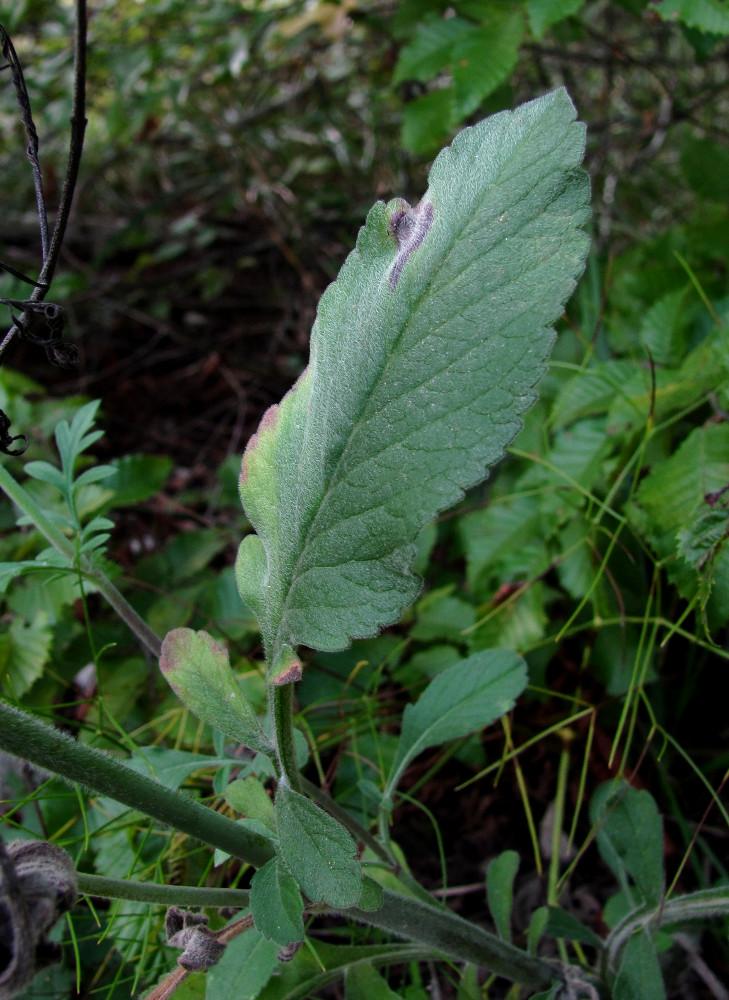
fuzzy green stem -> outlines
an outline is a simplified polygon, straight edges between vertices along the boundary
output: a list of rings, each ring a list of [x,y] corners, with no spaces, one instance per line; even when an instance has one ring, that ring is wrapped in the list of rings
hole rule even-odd
[[[536,989],[545,989],[560,978],[559,970],[546,961],[531,955],[500,939],[446,909],[385,890],[383,907],[375,912],[363,911],[356,907],[338,911],[357,921],[384,930],[411,941],[424,944],[456,961],[467,961],[519,984]]]
[[[89,896],[116,899],[123,899],[167,906],[174,905],[185,907],[221,907],[247,908],[249,904],[249,894],[247,890],[185,886],[171,886],[103,877],[79,872],[77,878],[79,892]]]
[[[77,561],[74,543],[69,539],[49,520],[30,494],[12,477],[4,465],[0,464],[0,487],[14,504],[29,518],[41,533],[69,562],[69,566],[77,565]],[[125,599],[105,574],[95,567],[85,558],[78,561],[80,570],[86,578],[92,581],[113,609],[137,637],[141,643],[147,647],[155,658],[159,658],[161,647],[161,641]]]
[[[226,817],[146,776],[141,775],[110,754],[96,750],[74,740],[59,730],[0,701],[0,748],[31,762],[57,775],[69,783],[79,783],[97,794],[110,797],[127,806],[259,868],[274,855],[273,847],[267,838],[250,832]]]
[[[280,771],[279,778],[285,778],[292,790],[300,792],[301,786],[294,735],[294,685],[290,683],[282,685],[269,685],[269,710],[273,722],[274,738],[276,747],[277,763]]]

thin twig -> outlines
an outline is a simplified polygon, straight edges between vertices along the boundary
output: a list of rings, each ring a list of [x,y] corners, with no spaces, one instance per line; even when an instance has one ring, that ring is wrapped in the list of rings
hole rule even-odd
[[[77,181],[87,121],[85,116],[86,96],[87,0],[76,0],[75,7],[76,17],[74,47],[75,74],[68,163],[50,244],[47,244],[47,221],[41,272],[37,283],[30,296],[30,301],[37,302],[43,301],[49,289],[58,260],[65,234]],[[27,150],[36,176],[37,162],[37,134],[31,118],[29,101],[26,108],[18,95],[23,121],[29,136],[35,135],[35,146],[32,139]],[[0,362],[16,336],[21,332],[14,322],[0,345]],[[16,63],[12,63],[14,81],[23,78],[15,55]],[[46,206],[39,205],[42,240]],[[37,181],[36,193],[42,203],[42,189]],[[3,51],[5,54],[7,34],[3,31]],[[7,38],[8,54],[13,46]],[[35,159],[30,153],[33,147]],[[10,62],[10,54],[5,55]]]
[[[5,29],[0,24],[0,37],[2,41],[2,53],[6,60],[10,70],[18,104],[21,112],[21,120],[24,126],[28,140],[27,155],[32,167],[40,227],[42,258],[44,262],[48,256],[49,248],[47,214],[43,190],[43,182],[39,159],[39,139],[32,115],[30,100],[21,65],[11,40]]]

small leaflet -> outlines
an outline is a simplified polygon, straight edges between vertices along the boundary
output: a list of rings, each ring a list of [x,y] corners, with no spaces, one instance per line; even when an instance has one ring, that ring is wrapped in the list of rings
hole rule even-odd
[[[422,245],[433,224],[434,212],[432,203],[423,201],[413,208],[403,201],[407,208],[402,210],[394,211],[390,221],[390,226],[398,244],[398,253],[390,273],[390,289],[394,291],[405,264],[412,253]]]

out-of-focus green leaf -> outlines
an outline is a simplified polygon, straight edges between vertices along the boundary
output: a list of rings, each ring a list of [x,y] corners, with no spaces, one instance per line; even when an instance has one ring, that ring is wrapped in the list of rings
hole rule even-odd
[[[407,103],[403,112],[402,142],[405,148],[416,154],[422,155],[431,154],[448,139],[457,121],[455,87],[445,86],[433,90]]]
[[[499,937],[505,941],[511,942],[511,913],[513,902],[513,885],[519,866],[520,861],[518,853],[512,850],[508,850],[503,852],[488,864],[486,879],[486,889],[489,908]]]
[[[417,26],[412,41],[402,49],[392,80],[395,85],[409,79],[425,82],[433,78],[437,72],[450,64],[454,57],[454,47],[455,43],[471,36],[475,27],[472,22],[455,16],[446,18],[434,16],[426,16]]]
[[[711,507],[704,498],[721,490],[729,481],[729,427],[725,424],[711,424],[695,428],[671,456],[658,463],[642,481],[629,514],[635,525],[648,539],[660,557],[666,560],[667,571],[685,597],[694,597],[700,582],[694,566],[681,557],[680,546],[687,526],[700,523]],[[729,614],[729,556],[726,545],[720,545],[711,564],[711,593],[707,608],[710,622],[718,623]]]
[[[655,947],[647,931],[641,930],[630,938],[623,952],[619,969],[612,990],[613,1000],[666,1000],[666,993]]]
[[[267,941],[258,930],[252,928],[229,942],[220,961],[206,973],[207,983],[206,996],[207,1000],[256,1000],[278,965],[277,953],[280,947],[273,941]]]
[[[8,630],[0,634],[0,688],[5,689],[17,698],[25,694],[42,674],[50,654],[53,636],[46,617],[43,612],[38,612],[32,622],[27,622],[18,617],[14,618]]]
[[[664,894],[663,831],[661,819],[653,797],[645,790],[637,790],[622,783],[607,783],[598,789],[592,799],[590,808],[592,823],[598,823],[597,842],[601,854],[623,885],[625,872],[633,879],[647,904],[654,907],[659,906]]]
[[[402,1000],[401,996],[390,988],[386,980],[371,965],[359,964],[351,967],[347,972],[345,980],[345,1000]]]
[[[526,7],[532,32],[536,38],[541,39],[548,27],[578,12],[584,4],[584,0],[526,0]]]
[[[505,82],[517,63],[524,27],[523,13],[518,5],[510,7],[494,7],[487,18],[468,35],[458,40],[453,48],[452,76],[454,83],[457,115],[462,119],[473,112],[485,98]]]
[[[159,493],[162,489],[173,467],[173,461],[168,456],[156,456],[139,454],[123,456],[112,464],[113,472],[105,483],[107,489],[113,491],[113,498],[105,505],[105,509],[113,508],[141,503]]]
[[[688,27],[712,34],[729,34],[729,10],[724,0],[658,0],[651,6],[664,20],[671,21],[680,20]]]

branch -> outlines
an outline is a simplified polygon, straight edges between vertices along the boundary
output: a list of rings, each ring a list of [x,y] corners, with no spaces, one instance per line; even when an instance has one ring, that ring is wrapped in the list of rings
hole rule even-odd
[[[0,700],[0,748],[51,772],[71,784],[77,782],[98,795],[107,796],[129,807],[257,867],[266,863],[274,854],[271,842],[263,836],[252,833],[230,819],[188,797],[138,773],[119,759],[74,740],[60,730]]]
[[[7,57],[11,65],[23,122],[29,137],[28,153],[33,169],[40,222],[43,260],[40,275],[28,301],[37,302],[43,301],[49,289],[58,260],[65,235],[78,176],[87,121],[85,113],[87,30],[87,13],[86,0],[75,0],[76,20],[74,42],[74,61],[75,69],[70,143],[68,163],[52,236],[48,246],[46,210],[43,196],[38,153],[38,137],[30,113],[30,104],[25,90],[25,100],[21,101],[18,81],[24,81],[17,57],[12,62],[9,53],[15,54],[9,39],[3,31],[3,52],[8,48]],[[0,362],[16,336],[21,332],[14,322],[0,345]]]

